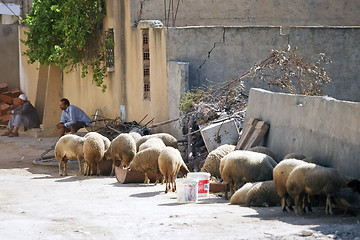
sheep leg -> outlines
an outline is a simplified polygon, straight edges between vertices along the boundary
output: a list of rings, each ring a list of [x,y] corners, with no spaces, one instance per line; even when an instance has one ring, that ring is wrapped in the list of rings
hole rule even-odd
[[[59,175],[62,176],[62,169],[61,164],[62,166],[62,160],[60,160],[59,163]]]
[[[295,214],[300,215],[301,213],[301,208],[299,212],[300,199],[300,195],[296,195],[294,198],[295,206]]]
[[[115,158],[113,158],[112,161],[112,168],[110,176],[114,176],[115,174]]]
[[[176,191],[175,180],[173,175],[171,178],[172,191],[175,192]]]
[[[286,205],[287,205],[289,210],[292,211],[294,211],[293,206],[292,208],[292,203],[289,195],[287,194],[286,193],[285,202],[286,200]]]
[[[307,206],[308,212],[312,212],[310,213],[314,212],[312,210],[311,202],[311,198],[310,195],[307,195]]]
[[[97,171],[97,176],[100,176],[100,170],[98,162],[96,165]]]
[[[67,166],[67,161],[64,161],[63,168],[63,176],[67,176],[67,170],[66,172]]]
[[[333,214],[331,203],[331,198],[330,194],[327,194],[326,201],[326,206],[325,213],[328,214]]]
[[[79,175],[82,175],[82,160],[79,156],[78,158],[78,162],[79,170]]]
[[[225,195],[225,200],[226,200],[230,199],[228,198],[229,184],[226,184]]]
[[[286,200],[285,197],[282,197],[281,200],[281,204],[282,210],[283,212],[287,212],[286,207],[286,203],[285,205]]]
[[[150,182],[150,181],[146,172],[145,173],[145,179],[144,183],[147,184],[151,183]]]
[[[169,192],[168,191],[168,186],[169,186],[170,189],[170,185],[168,185],[168,184],[167,177],[165,180],[166,190],[165,188],[165,193]]]

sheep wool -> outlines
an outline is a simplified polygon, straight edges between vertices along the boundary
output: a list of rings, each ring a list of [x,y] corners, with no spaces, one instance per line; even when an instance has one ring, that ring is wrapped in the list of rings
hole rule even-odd
[[[272,152],[269,148],[261,146],[256,146],[249,149],[249,151],[251,151],[265,154],[271,157],[274,161],[275,162],[270,162],[273,166],[274,168],[278,162],[276,157],[273,151]]]
[[[300,153],[290,153],[286,155],[285,156],[283,160],[288,159],[295,159],[302,160],[307,157]]]
[[[135,131],[130,131],[129,134],[130,135],[134,138],[135,142],[136,142],[142,137],[141,134]]]
[[[265,154],[254,152],[241,150],[237,150],[225,156],[221,161],[225,161],[221,174],[223,181],[230,186],[230,193],[233,194],[234,188],[237,189],[244,185],[245,183],[250,182],[272,180],[273,176],[272,172],[273,168],[268,159],[272,157]],[[225,193],[225,197],[227,200],[227,193]]]
[[[160,172],[158,163],[158,159],[161,152],[161,149],[157,148],[148,148],[144,150],[137,153],[136,154],[134,158],[130,164],[130,170],[137,171],[141,172],[146,174],[146,172],[151,171],[156,173],[162,178],[161,172]],[[146,175],[145,183],[149,183],[149,180]],[[159,182],[160,178],[158,178],[156,182],[157,183]]]
[[[83,174],[83,170],[82,168],[84,161],[84,157],[83,146],[85,139],[84,137],[80,137],[76,135],[66,135],[61,137],[56,144],[54,151],[55,155],[55,157],[59,162],[59,173],[60,177],[62,175],[66,176],[67,174],[67,161],[72,159],[76,159],[78,160],[79,168],[79,174]],[[63,172],[62,169],[62,163],[63,165]]]
[[[166,146],[162,140],[158,138],[154,137],[156,138],[150,138],[143,143],[139,146],[139,151],[145,150],[145,149],[153,147],[153,148],[156,147],[160,149],[164,149]]]
[[[221,146],[210,152],[206,159],[202,168],[201,167],[201,172],[207,172],[211,174],[211,176],[213,176],[219,178],[221,177],[220,170],[220,162],[222,158],[231,152],[235,151],[235,146],[226,144]]]
[[[176,189],[175,181],[178,171],[179,173],[180,168],[184,162],[179,151],[179,150],[176,149],[172,147],[165,147],[161,152],[158,158],[158,163],[159,169],[162,175],[163,175],[165,179],[166,189],[165,187],[165,192],[166,194],[171,188],[174,193]]]
[[[288,178],[290,173],[292,172],[294,168],[301,165],[308,164],[307,163],[301,160],[295,159],[286,159],[282,161],[274,168],[273,173],[273,177],[275,186],[278,194],[281,199],[281,206],[283,211],[286,212],[286,202],[289,198],[288,193],[286,187],[286,182]],[[287,207],[291,208],[291,205]]]
[[[106,137],[96,132],[90,132],[88,133],[83,137],[87,138],[89,136],[94,135],[99,137],[103,140],[104,144],[105,151],[106,150],[110,147],[111,141]]]
[[[95,134],[88,135],[85,139],[83,147],[85,164],[86,166],[85,175],[92,175],[94,174],[94,170],[92,166],[95,165],[96,167],[96,174],[100,176],[99,164],[102,159],[104,156],[105,149],[105,145],[102,137]]]
[[[140,145],[146,141],[147,140],[151,138],[157,137],[158,138],[162,140],[166,146],[170,146],[176,148],[177,150],[178,146],[177,139],[171,135],[166,133],[156,133],[158,134],[154,134],[141,137],[136,143],[136,149],[138,150]]]
[[[247,194],[252,187],[258,182],[252,183],[249,182],[244,185],[234,193],[230,200],[230,204],[238,205],[245,204],[245,201]]]
[[[134,157],[136,153],[136,144],[134,139],[131,135],[124,133],[119,135],[114,139],[112,141],[109,148],[107,150],[104,155],[105,159],[110,159],[110,157],[113,161],[111,175],[114,175],[115,169],[115,162],[120,160],[122,168],[123,167],[127,167]]]
[[[279,204],[280,202],[280,198],[277,193],[274,183],[274,181],[270,180],[271,181],[266,181],[257,183],[249,190],[246,196],[245,203],[246,206],[264,207],[275,206]]]
[[[309,164],[297,166],[290,174],[286,183],[286,187],[289,194],[294,197],[295,205],[295,213],[300,214],[302,209],[301,202],[302,201],[301,197],[304,192],[310,196],[317,195],[326,195],[326,203],[325,214],[332,214],[331,197],[335,192],[340,190],[341,188],[345,188],[350,180],[350,178],[340,175],[336,169],[332,168],[323,167],[312,163],[307,163]]]

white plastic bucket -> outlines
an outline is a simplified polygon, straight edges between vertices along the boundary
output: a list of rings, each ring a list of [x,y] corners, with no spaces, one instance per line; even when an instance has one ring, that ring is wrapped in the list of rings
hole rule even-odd
[[[177,200],[178,203],[186,203],[197,202],[198,200],[198,180],[196,179],[179,178],[175,180],[176,184]]]
[[[198,196],[201,197],[209,197],[210,181],[210,173],[204,172],[191,172],[187,174],[187,179],[197,179],[199,180],[198,187]]]

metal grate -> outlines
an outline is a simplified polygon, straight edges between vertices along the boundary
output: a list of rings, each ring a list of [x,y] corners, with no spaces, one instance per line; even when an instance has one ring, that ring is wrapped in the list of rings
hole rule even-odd
[[[105,55],[106,61],[106,67],[110,68],[113,67],[114,67],[114,33],[112,28],[109,28],[106,32],[106,57]]]
[[[143,37],[142,41],[143,61],[143,90],[144,92],[143,96],[145,100],[150,100],[150,59],[149,40],[149,30],[147,29],[143,29],[142,35]]]

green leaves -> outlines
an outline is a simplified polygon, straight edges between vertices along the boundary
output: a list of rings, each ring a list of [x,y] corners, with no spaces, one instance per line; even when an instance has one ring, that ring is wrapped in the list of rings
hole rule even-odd
[[[26,16],[25,24],[29,27],[29,31],[25,33],[28,39],[22,42],[29,48],[22,54],[29,56],[29,63],[33,63],[38,60],[42,65],[48,65],[53,62],[62,69],[69,67],[71,70],[79,64],[83,64],[81,77],[85,77],[88,73],[90,68],[93,74],[92,80],[104,91],[107,87],[103,85],[103,80],[106,75],[105,68],[103,62],[105,52],[102,46],[100,38],[103,19],[105,15],[105,4],[104,0],[38,0],[33,3],[32,12]]]

